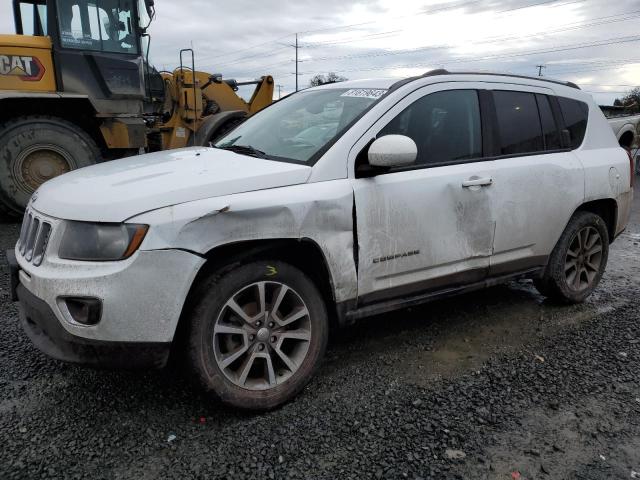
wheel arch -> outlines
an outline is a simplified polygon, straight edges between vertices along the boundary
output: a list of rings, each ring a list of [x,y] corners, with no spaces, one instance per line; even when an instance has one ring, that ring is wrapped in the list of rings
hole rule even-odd
[[[311,279],[320,292],[327,308],[330,331],[335,331],[339,325],[339,313],[336,308],[334,283],[328,263],[322,249],[315,240],[306,237],[299,239],[289,238],[261,240],[250,240],[235,242],[218,246],[213,248],[203,255],[207,259],[195,277],[183,306],[174,337],[174,344],[179,345],[183,344],[187,334],[188,324],[188,317],[200,294],[199,288],[204,278],[218,270],[254,261],[274,259],[286,262],[299,269]]]
[[[0,124],[9,123],[13,119],[31,116],[43,116],[59,118],[71,123],[88,134],[102,151],[106,147],[103,136],[100,132],[99,123],[95,116],[97,112],[87,97],[79,96],[67,97],[56,94],[42,96],[37,95],[9,96],[0,96]]]
[[[619,145],[624,148],[631,149],[635,138],[635,133],[632,126],[629,126],[629,128],[626,128],[624,132],[619,136]]]
[[[605,198],[586,202],[576,209],[576,212],[581,211],[591,212],[601,217],[605,222],[609,236],[609,243],[612,243],[615,237],[618,213],[618,206],[616,200],[609,198]]]
[[[218,131],[231,122],[240,121],[244,120],[247,116],[247,112],[240,110],[232,110],[214,114],[206,118],[195,133],[195,144],[201,146],[207,146],[212,138]]]

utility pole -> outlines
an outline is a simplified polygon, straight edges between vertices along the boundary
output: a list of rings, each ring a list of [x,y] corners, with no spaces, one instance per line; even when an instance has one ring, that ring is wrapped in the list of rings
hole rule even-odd
[[[278,90],[278,99],[282,98],[281,97],[281,90],[282,86],[281,84],[277,84],[276,86]]]
[[[292,47],[295,48],[295,73],[293,73],[295,76],[295,91],[297,92],[299,89],[298,82],[298,78],[300,75],[298,67],[299,62],[300,62],[299,58],[299,54],[298,50],[303,47],[299,47],[298,38],[298,33],[295,33],[295,42],[294,44],[290,44],[286,43],[281,45]]]
[[[543,76],[542,73],[542,69],[546,68],[546,66],[542,65],[537,65],[536,68],[538,68],[538,75],[539,77]]]
[[[295,89],[296,93],[298,90],[298,79],[299,75],[298,70],[298,51],[299,47],[298,42],[298,35],[296,32],[295,37]]]

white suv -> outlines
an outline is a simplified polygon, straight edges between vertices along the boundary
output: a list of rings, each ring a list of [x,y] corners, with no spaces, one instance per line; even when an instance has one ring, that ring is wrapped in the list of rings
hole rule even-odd
[[[45,183],[30,201],[19,241],[10,259],[23,325],[31,340],[49,356],[68,361],[128,367],[136,365],[164,366],[171,351],[186,354],[192,369],[207,389],[232,406],[267,410],[289,399],[303,388],[321,362],[330,330],[360,318],[521,277],[532,277],[541,293],[564,302],[581,302],[595,289],[605,269],[609,245],[627,224],[632,198],[633,162],[619,145],[597,104],[574,85],[537,78],[475,73],[451,73],[440,70],[397,82],[384,79],[343,82],[305,90],[278,101],[241,124],[210,148],[192,148],[128,158],[74,171]]]

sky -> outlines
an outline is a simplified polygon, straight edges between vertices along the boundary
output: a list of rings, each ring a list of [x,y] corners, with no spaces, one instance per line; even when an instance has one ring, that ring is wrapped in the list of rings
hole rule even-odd
[[[412,76],[436,68],[458,71],[495,71],[538,76],[540,64],[543,76],[575,82],[602,104],[609,104],[633,87],[640,85],[640,0],[434,0],[363,0],[359,1],[339,0],[236,0],[229,2],[202,0],[156,0],[156,17],[149,29],[152,38],[150,60],[159,69],[171,70],[179,64],[180,48],[194,47],[196,69],[240,80],[251,80],[267,74],[273,75],[277,86],[275,98],[295,90],[295,38],[298,33],[299,88],[307,87],[312,75],[333,72],[350,79]],[[14,33],[10,0],[0,0],[0,32]]]

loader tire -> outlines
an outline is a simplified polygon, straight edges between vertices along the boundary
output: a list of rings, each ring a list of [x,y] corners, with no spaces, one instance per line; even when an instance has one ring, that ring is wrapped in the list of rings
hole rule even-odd
[[[245,118],[236,118],[230,120],[226,122],[211,134],[206,144],[207,145],[214,143],[235,128],[235,127],[244,122]]]
[[[101,158],[100,150],[90,136],[78,126],[64,119],[48,116],[26,116],[12,119],[0,125],[0,212],[12,216],[21,215],[31,196],[45,181],[72,170],[98,163]]]

